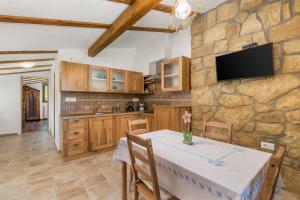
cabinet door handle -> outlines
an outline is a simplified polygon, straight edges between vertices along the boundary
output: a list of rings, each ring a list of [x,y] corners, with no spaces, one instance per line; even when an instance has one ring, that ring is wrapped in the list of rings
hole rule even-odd
[[[75,135],[78,135],[80,133],[77,131],[72,133]]]
[[[73,147],[79,147],[79,144],[73,144]]]

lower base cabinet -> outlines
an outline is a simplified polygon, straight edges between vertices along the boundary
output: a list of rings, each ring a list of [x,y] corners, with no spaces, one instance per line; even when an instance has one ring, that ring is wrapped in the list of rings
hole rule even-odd
[[[143,119],[147,118],[148,122],[150,131],[154,131],[154,119],[153,115],[141,113],[134,113],[132,114],[124,114],[108,116],[91,117],[76,119],[64,119],[62,125],[63,123],[63,154],[64,158],[70,157],[71,159],[75,156],[79,156],[80,155],[88,152],[109,149],[117,145],[121,137],[125,137],[126,133],[128,130],[128,120]]]
[[[94,151],[99,150],[106,148],[113,147],[115,144],[114,128],[113,123],[113,119],[112,115],[107,117],[100,117],[90,118],[89,121],[89,132],[90,150]]]
[[[154,129],[157,130],[167,129],[180,132],[186,130],[186,126],[183,122],[182,116],[183,116],[185,111],[191,112],[191,108],[189,107],[156,107],[154,110]]]

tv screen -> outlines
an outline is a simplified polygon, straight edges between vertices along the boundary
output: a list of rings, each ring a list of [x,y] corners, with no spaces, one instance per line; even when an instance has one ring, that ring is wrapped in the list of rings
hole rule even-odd
[[[249,78],[270,76],[274,75],[273,60],[273,44],[269,43],[264,45],[252,47],[244,50],[224,55],[216,57],[217,77],[218,81],[230,80],[239,79]]]

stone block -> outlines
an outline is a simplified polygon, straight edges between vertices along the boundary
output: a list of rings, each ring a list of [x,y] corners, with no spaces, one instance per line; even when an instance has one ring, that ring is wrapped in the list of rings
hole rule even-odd
[[[192,54],[192,58],[194,58],[203,57],[201,56],[212,54],[214,46],[212,45],[214,44],[205,44],[207,45],[203,45],[197,48],[193,49]]]
[[[247,123],[251,120],[254,115],[254,111],[251,106],[240,106],[238,107],[230,108],[224,107],[220,107],[217,111],[215,115],[215,117],[216,119],[224,122],[231,123],[233,124],[233,129],[235,130],[239,130]]]
[[[284,43],[283,48],[283,49],[285,52],[285,53],[289,54],[296,53],[300,52],[300,40],[298,39],[299,40],[294,40]]]
[[[255,133],[256,132],[261,134],[274,135],[279,135],[283,134],[283,132],[285,128],[285,126],[281,124],[269,123],[258,122],[256,125]]]
[[[270,41],[275,42],[279,42],[281,41],[291,39],[300,36],[300,16],[295,16],[290,20],[286,22],[271,29],[269,33],[269,37]]]
[[[254,110],[255,108],[256,112],[268,112],[272,110],[273,109],[272,104],[263,104],[257,103],[254,105]]]
[[[216,10],[210,10],[207,14],[207,28],[210,28],[216,24]]]
[[[218,24],[211,28],[206,30],[204,33],[204,41],[203,39],[204,44],[208,44],[216,41],[221,40],[226,38],[227,30],[227,23],[220,23],[222,24]]]
[[[259,10],[258,14],[260,17],[265,28],[269,28],[279,24],[281,20],[281,2],[277,1],[274,2],[269,4],[263,7]]]
[[[296,124],[300,124],[300,110],[296,110],[292,111],[286,112],[286,117],[289,123]]]
[[[234,39],[238,37],[239,37],[241,26],[239,23],[232,23],[228,25],[228,39]]]
[[[275,111],[267,113],[262,113],[256,116],[255,119],[259,121],[266,122],[272,122],[270,123],[276,122],[274,123],[279,122],[285,122],[285,117],[283,113],[279,111]]]
[[[220,97],[219,102],[220,104],[227,107],[232,107],[248,105],[252,104],[253,101],[251,97],[242,95],[226,94],[224,94]]]
[[[238,12],[238,3],[236,2],[233,2],[229,3],[225,3],[218,7],[217,10],[217,20],[218,22],[222,22],[227,20],[236,16]]]
[[[247,10],[258,6],[262,4],[263,2],[263,0],[241,0],[240,7],[241,10]]]
[[[223,53],[227,51],[228,44],[228,40],[224,39],[226,40],[223,40],[217,41],[214,47],[213,53],[216,54],[218,54]]]
[[[286,73],[296,72],[300,72],[300,55],[288,55],[284,57],[283,72]]]
[[[249,44],[253,43],[252,42],[252,38],[251,35],[247,35],[247,36],[240,37],[236,39],[230,41],[228,45],[228,51],[235,51],[242,50],[242,46]]]
[[[288,2],[286,3],[284,3],[283,6],[283,19],[286,20],[290,19],[291,15],[290,8],[290,3]]]
[[[299,109],[300,107],[300,90],[298,89],[297,89],[281,97],[277,100],[275,105],[276,109],[283,110],[290,110]],[[299,133],[300,135],[300,132]]]
[[[257,32],[262,30],[262,25],[257,18],[256,13],[254,13],[250,15],[243,24],[241,30],[241,35],[245,35],[246,34]]]

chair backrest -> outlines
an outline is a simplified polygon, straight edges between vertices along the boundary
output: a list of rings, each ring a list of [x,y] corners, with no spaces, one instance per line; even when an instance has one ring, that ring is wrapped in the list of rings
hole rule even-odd
[[[205,138],[213,139],[228,143],[231,143],[232,139],[232,125],[230,124],[219,122],[208,122],[204,121],[203,129],[203,133]],[[213,129],[214,130],[209,130],[209,128]],[[216,128],[219,131],[215,131]],[[225,132],[221,131],[224,130],[225,130]]]
[[[136,135],[137,135],[149,132],[149,127],[147,118],[143,119],[131,120],[128,120],[128,124],[129,134]]]
[[[134,181],[135,187],[138,191],[138,192],[144,194],[142,195],[147,198],[145,199],[161,200],[158,181],[153,152],[151,139],[144,139],[138,136],[133,135],[126,133],[129,152],[133,174]],[[152,188],[149,188],[144,180],[140,179],[142,178],[151,181]],[[141,146],[144,149],[141,152]],[[137,144],[139,146],[137,149]]]
[[[280,145],[275,155],[271,158],[266,174],[263,184],[262,188],[259,195],[259,200],[272,200],[276,188],[276,184],[279,176],[282,163],[285,154],[286,148],[286,146],[284,145]]]

